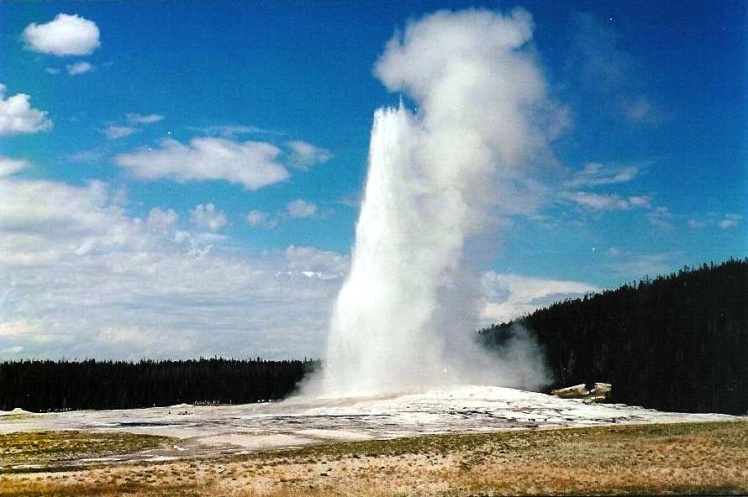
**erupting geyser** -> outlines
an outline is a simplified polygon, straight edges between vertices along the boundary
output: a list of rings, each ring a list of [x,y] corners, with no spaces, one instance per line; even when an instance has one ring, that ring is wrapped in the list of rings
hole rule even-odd
[[[410,112],[402,102],[398,108],[377,110],[371,135],[368,179],[358,224],[350,274],[339,295],[332,317],[326,365],[318,384],[323,396],[366,395],[461,383],[488,383],[506,386],[536,386],[544,381],[543,369],[529,363],[529,347],[520,347],[502,361],[488,357],[473,341],[471,331],[477,327],[478,278],[467,267],[464,258],[466,242],[492,225],[489,214],[511,200],[506,195],[527,176],[525,165],[533,152],[544,151],[545,140],[537,118],[548,106],[544,79],[528,42],[532,39],[532,18],[526,11],[519,9],[506,16],[487,11],[439,12],[409,25],[402,36],[396,35],[388,44],[374,71],[389,90],[409,96],[416,110]]]

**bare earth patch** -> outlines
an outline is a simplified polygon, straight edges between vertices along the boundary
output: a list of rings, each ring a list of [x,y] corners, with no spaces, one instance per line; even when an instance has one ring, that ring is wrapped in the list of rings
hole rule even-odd
[[[0,474],[0,495],[96,495],[111,496],[120,495],[329,496],[450,496],[568,494],[665,494],[722,493],[745,494],[748,490],[748,422],[743,420],[728,422],[685,423],[595,427],[484,433],[426,435],[400,439],[345,442],[236,455],[159,462],[107,461],[66,469],[69,458],[62,460],[41,457],[38,461],[46,470]],[[27,450],[16,443],[12,456],[30,463],[44,452],[44,443],[59,444],[59,433],[49,433],[37,436]],[[137,440],[148,447],[171,442],[157,438]],[[91,458],[91,452],[79,445],[79,458]],[[5,462],[9,451],[2,442],[2,457]]]

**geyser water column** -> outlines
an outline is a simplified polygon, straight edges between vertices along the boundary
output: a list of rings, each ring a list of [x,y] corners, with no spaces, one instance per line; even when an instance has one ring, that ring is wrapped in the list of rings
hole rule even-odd
[[[367,395],[447,384],[491,381],[496,384],[510,384],[510,371],[496,367],[473,342],[471,332],[477,324],[477,278],[465,268],[464,251],[468,239],[489,224],[487,217],[491,208],[502,201],[495,193],[521,175],[527,152],[543,146],[542,134],[537,130],[532,116],[545,102],[545,83],[528,43],[532,36],[532,18],[521,8],[506,16],[488,11],[438,12],[408,25],[403,35],[391,39],[374,72],[390,91],[408,95],[417,110],[413,113],[404,106],[376,111],[371,138],[368,176],[357,229],[350,273],[341,290],[333,312],[326,362],[321,380],[322,396]]]

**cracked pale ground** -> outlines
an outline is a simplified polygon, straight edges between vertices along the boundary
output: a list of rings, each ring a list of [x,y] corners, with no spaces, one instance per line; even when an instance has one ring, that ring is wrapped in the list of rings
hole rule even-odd
[[[471,387],[454,390],[390,398],[325,401],[296,400],[289,403],[260,406],[191,407],[137,410],[6,416],[0,419],[0,433],[21,436],[36,430],[74,429],[104,438],[134,432],[173,437],[168,439],[144,438],[143,442],[157,446],[134,452],[125,450],[127,437],[113,453],[94,453],[84,448],[59,460],[38,449],[45,444],[36,440],[35,459],[13,459],[6,453],[0,466],[0,493],[7,495],[224,495],[228,496],[349,495],[374,496],[409,495],[461,495],[587,493],[748,493],[748,424],[744,418],[714,415],[680,415],[619,406],[602,406],[503,389]]]

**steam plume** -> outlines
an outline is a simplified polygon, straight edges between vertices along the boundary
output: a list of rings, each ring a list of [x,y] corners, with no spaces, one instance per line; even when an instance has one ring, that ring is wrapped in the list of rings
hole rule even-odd
[[[322,394],[332,396],[371,394],[447,384],[475,382],[530,387],[543,383],[543,371],[532,362],[533,350],[526,342],[504,362],[486,356],[473,342],[470,331],[476,328],[478,311],[475,305],[479,283],[475,275],[466,269],[464,250],[468,240],[489,225],[486,218],[502,186],[520,176],[530,154],[543,148],[543,135],[534,117],[547,99],[544,79],[530,47],[533,26],[530,14],[519,8],[506,17],[490,11],[438,12],[409,25],[402,36],[393,36],[375,67],[375,74],[389,90],[410,97],[417,110],[411,112],[401,103],[397,109],[380,109],[375,113],[370,145],[369,169],[363,205],[357,227],[351,272],[339,295],[332,318],[326,367],[321,380]]]

